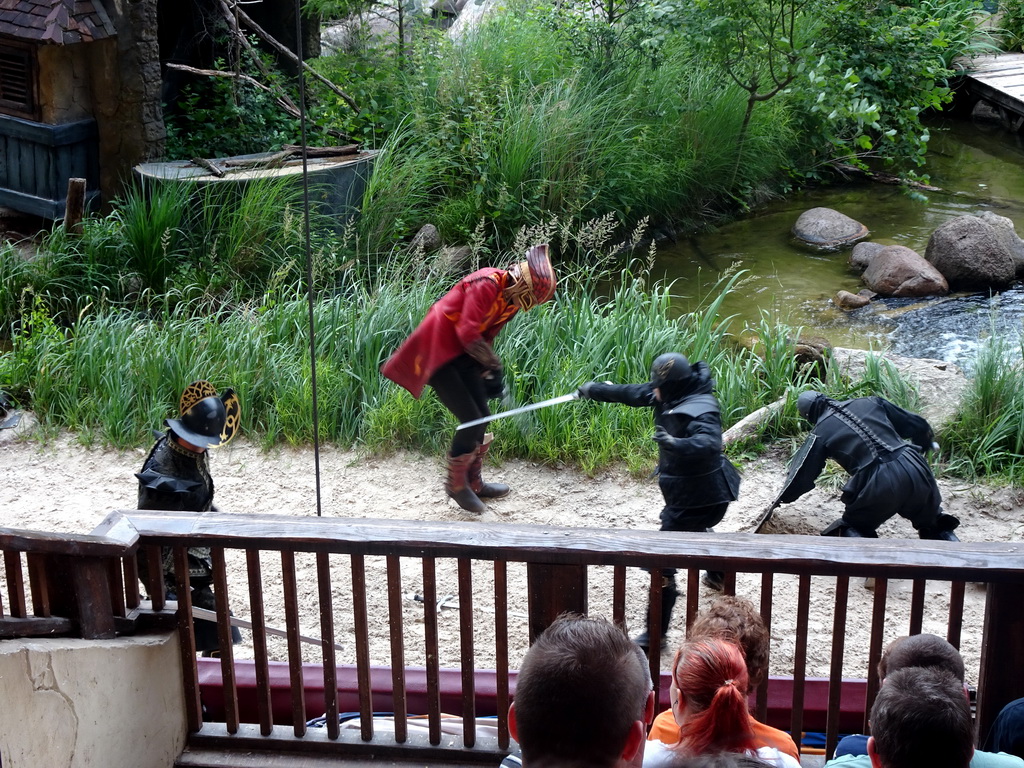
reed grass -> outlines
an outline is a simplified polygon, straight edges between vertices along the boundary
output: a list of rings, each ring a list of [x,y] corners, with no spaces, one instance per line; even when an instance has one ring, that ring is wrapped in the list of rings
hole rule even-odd
[[[1024,343],[1010,344],[1002,337],[994,333],[978,352],[968,389],[954,418],[938,437],[949,473],[971,478],[986,477],[1001,479],[1017,484],[1024,482]]]

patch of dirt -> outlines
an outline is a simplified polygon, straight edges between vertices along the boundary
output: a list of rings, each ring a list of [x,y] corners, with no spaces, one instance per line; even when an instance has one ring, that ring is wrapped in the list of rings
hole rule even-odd
[[[608,471],[591,478],[569,468],[514,461],[486,468],[485,478],[509,483],[514,491],[479,517],[462,511],[443,493],[441,458],[402,453],[386,457],[368,457],[326,445],[320,452],[322,512],[324,516],[402,520],[457,521],[657,530],[662,500],[656,482],[635,479],[620,471]],[[85,449],[67,434],[46,445],[16,439],[17,430],[1,430],[0,437],[4,482],[0,488],[0,526],[87,534],[112,510],[134,508],[137,490],[135,476],[150,446],[124,452]],[[313,450],[283,447],[266,453],[241,438],[210,456],[218,508],[224,513],[316,515]],[[940,485],[947,510],[962,520],[958,533],[964,541],[1019,541],[1024,534],[1019,491],[942,481]],[[778,449],[744,466],[740,499],[732,504],[719,532],[749,530],[779,491],[784,477],[786,456]],[[795,503],[781,507],[765,531],[815,535],[842,512],[836,494],[818,488]],[[791,674],[795,648],[796,578],[777,574],[774,584],[772,674]],[[850,586],[844,673],[848,677],[866,677],[872,593],[857,579]],[[458,666],[461,651],[455,562],[438,560],[438,598],[450,597],[438,611],[442,666]],[[493,588],[488,564],[474,564],[475,665],[483,669],[494,665]],[[388,622],[383,558],[367,558],[372,663],[389,664],[390,632]],[[332,590],[339,663],[355,663],[348,558],[332,557]],[[407,664],[423,664],[423,604],[413,597],[422,589],[422,571],[416,562],[402,565]],[[525,575],[521,566],[509,565],[510,662],[516,666],[527,643]],[[812,608],[808,654],[808,675],[828,675],[833,616],[830,600]],[[319,601],[314,557],[301,554],[297,559],[302,633],[320,637]],[[977,675],[985,592],[980,585],[967,585],[962,648],[971,675]],[[263,553],[267,625],[285,627],[278,560],[272,553]],[[234,615],[249,618],[244,553],[228,551],[229,579]],[[945,635],[949,587],[939,584],[928,587],[924,631]],[[627,583],[627,620],[633,630],[642,626],[648,575],[632,568]],[[593,568],[590,611],[610,615],[610,569]],[[909,616],[911,582],[892,581],[887,599],[893,616]],[[679,598],[663,662],[668,664],[673,647],[683,638],[684,597]],[[895,517],[879,530],[881,537],[914,537],[910,523]],[[737,592],[758,601],[759,582],[741,573]],[[814,579],[813,598],[835,592],[835,579]],[[886,641],[908,632],[905,617],[886,625]],[[285,659],[284,640],[270,638],[273,657]],[[235,656],[246,658],[252,652],[248,631]],[[310,644],[305,651],[307,661],[319,661],[320,647]],[[701,606],[713,595],[701,587]]]

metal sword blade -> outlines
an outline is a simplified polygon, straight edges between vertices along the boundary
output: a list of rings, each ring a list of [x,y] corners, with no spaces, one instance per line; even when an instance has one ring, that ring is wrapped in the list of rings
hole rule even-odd
[[[575,392],[517,408],[477,419],[460,424],[456,429],[456,431],[486,423],[494,420],[532,411],[577,399],[580,396]]]

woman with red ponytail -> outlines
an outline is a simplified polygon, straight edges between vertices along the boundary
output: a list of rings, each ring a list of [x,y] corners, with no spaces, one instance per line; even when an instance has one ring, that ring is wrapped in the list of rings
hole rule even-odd
[[[747,703],[748,674],[742,651],[733,643],[717,639],[703,639],[684,643],[677,651],[673,660],[670,692],[672,711],[679,726],[679,741],[671,746],[658,741],[648,741],[643,760],[643,768],[671,768],[694,756],[722,752],[738,753],[758,758],[777,768],[799,768],[800,764],[790,756],[772,747],[760,746],[755,738]]]

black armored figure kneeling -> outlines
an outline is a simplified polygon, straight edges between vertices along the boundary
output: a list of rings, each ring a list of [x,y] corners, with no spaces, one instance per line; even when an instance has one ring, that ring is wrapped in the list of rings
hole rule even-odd
[[[940,491],[926,458],[927,452],[936,448],[933,430],[925,419],[895,405],[882,397],[874,396],[836,401],[815,390],[799,394],[798,411],[814,428],[792,461],[785,485],[775,504],[790,503],[812,489],[827,460],[831,457],[851,475],[840,496],[846,508],[843,516],[822,531],[823,535],[876,538],[878,527],[897,513],[909,520],[922,539],[959,541],[953,531],[960,523],[956,517],[942,512]]]

